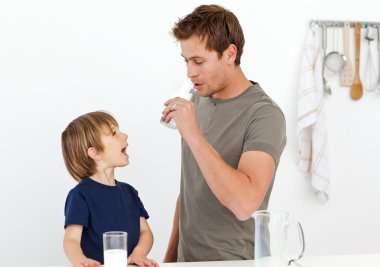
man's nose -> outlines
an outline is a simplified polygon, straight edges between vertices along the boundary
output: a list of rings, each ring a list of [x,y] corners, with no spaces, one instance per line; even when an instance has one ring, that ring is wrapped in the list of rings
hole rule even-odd
[[[196,68],[191,66],[189,63],[187,66],[187,77],[191,79],[192,78],[196,76],[197,74]]]

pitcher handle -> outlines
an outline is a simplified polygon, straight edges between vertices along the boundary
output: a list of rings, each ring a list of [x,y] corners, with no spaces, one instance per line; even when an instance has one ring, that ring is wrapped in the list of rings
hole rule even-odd
[[[301,245],[301,250],[297,257],[289,260],[288,265],[289,265],[293,262],[299,260],[303,256],[305,249],[305,245],[304,234],[303,229],[300,223],[301,222],[299,222],[292,220],[290,221],[290,225],[294,225],[293,224],[297,225],[299,236],[300,241],[302,246]]]

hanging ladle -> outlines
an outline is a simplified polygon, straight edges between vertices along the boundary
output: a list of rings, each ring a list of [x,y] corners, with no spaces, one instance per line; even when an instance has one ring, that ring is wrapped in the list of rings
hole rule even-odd
[[[338,29],[336,26],[333,30],[333,51],[329,52],[325,57],[325,64],[327,68],[331,71],[335,73],[338,73],[343,70],[347,62],[347,59],[345,55],[341,54],[338,50],[339,46],[337,41],[338,41],[336,34],[336,32]]]

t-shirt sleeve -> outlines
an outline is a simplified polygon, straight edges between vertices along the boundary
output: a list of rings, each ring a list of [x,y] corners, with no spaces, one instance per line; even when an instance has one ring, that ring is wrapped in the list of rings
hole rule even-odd
[[[139,199],[138,191],[134,188],[132,187],[134,193],[137,199],[138,206],[140,214],[140,217],[145,217],[147,220],[149,217],[149,215],[144,206],[140,198]]]
[[[64,214],[65,212],[65,222],[64,227],[66,228],[68,225],[73,224],[82,225],[85,227],[89,226],[88,225],[89,217],[89,211],[87,203],[83,195],[77,190],[71,190],[68,195],[66,201]]]
[[[281,154],[285,146],[286,142],[286,125],[284,116],[280,109],[273,105],[267,104],[256,110],[248,126],[245,142],[243,148],[243,152],[252,151],[261,151],[267,153],[273,157],[277,165]]]
[[[138,198],[140,213],[140,217],[145,217],[147,219],[149,218],[149,214],[148,213],[144,207],[144,206],[141,200],[139,199],[141,198]]]

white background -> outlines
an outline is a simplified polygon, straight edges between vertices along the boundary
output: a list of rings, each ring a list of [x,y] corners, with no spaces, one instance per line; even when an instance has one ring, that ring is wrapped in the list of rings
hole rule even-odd
[[[176,197],[179,191],[180,141],[178,133],[160,125],[159,120],[164,102],[186,74],[179,47],[169,33],[174,22],[200,4],[211,1],[50,1],[13,0],[0,2],[0,162],[1,166],[0,195],[0,260],[2,266],[21,266],[68,265],[62,249],[64,201],[68,192],[76,183],[68,174],[63,163],[60,146],[60,134],[70,121],[81,114],[101,109],[110,111],[129,135],[130,166],[117,171],[118,178],[136,187],[151,217],[149,221],[155,236],[155,243],[150,256],[161,262],[164,255],[170,232]],[[309,19],[380,21],[378,1],[371,0],[353,1],[310,0],[306,1],[216,1],[233,11],[239,18],[246,36],[246,43],[242,59],[242,67],[248,78],[259,82],[264,89],[282,108],[286,116],[288,141],[280,163],[270,205],[271,209],[288,211],[303,224],[306,237],[306,254],[313,255],[380,252],[380,179],[379,153],[380,149],[380,93],[365,93],[361,101],[355,102],[349,99],[349,88],[339,88],[332,79],[333,95],[326,99],[330,159],[332,176],[330,201],[324,204],[315,199],[308,181],[296,170],[296,95],[300,59]]]

